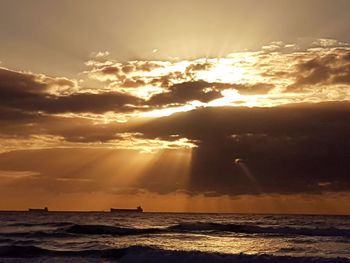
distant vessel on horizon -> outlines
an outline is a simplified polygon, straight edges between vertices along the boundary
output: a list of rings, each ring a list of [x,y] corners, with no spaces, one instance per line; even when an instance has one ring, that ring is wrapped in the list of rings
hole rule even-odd
[[[135,209],[122,209],[114,208],[110,208],[110,212],[135,212],[142,213],[143,211],[142,207],[140,206],[139,206]]]
[[[28,212],[48,212],[49,211],[47,207],[43,208],[30,208],[29,207]]]

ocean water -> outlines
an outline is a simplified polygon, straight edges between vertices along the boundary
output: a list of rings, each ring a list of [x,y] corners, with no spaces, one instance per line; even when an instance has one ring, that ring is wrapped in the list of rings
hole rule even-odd
[[[0,262],[167,262],[283,262],[350,262],[350,217],[340,216],[263,215],[227,214],[154,213],[83,213],[73,212],[69,213],[57,212],[41,213],[19,212],[0,212]]]

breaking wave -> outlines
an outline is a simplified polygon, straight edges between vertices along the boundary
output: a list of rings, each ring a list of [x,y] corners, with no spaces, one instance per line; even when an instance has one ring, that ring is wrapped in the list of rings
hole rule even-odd
[[[34,223],[36,222],[32,222],[26,223],[22,222],[20,223],[11,223],[6,225],[9,226],[26,227],[44,226],[61,227],[72,225],[74,223],[68,222],[48,222],[44,223],[42,222]]]
[[[67,233],[80,234],[101,235],[132,235],[149,234],[156,233],[162,231],[161,229],[155,228],[148,228],[144,229],[132,228],[121,227],[102,225],[84,225],[74,224],[66,229]]]
[[[317,228],[295,227],[280,227],[262,226],[242,224],[231,224],[205,223],[199,222],[197,223],[182,223],[163,228],[136,228],[105,225],[91,225],[73,224],[61,226],[53,230],[47,231],[48,230],[7,233],[0,233],[0,236],[11,237],[65,237],[75,235],[113,235],[117,236],[140,235],[152,234],[173,233],[184,233],[205,232],[209,233],[224,232],[228,232],[242,234],[255,234],[285,236],[291,235],[304,236],[339,237],[350,238],[350,229],[344,229],[332,227],[328,228]]]
[[[350,260],[343,258],[306,257],[276,256],[268,255],[264,254],[260,255],[232,254],[208,253],[204,252],[192,251],[165,250],[154,247],[140,246],[133,246],[122,248],[112,248],[100,250],[61,251],[44,249],[36,246],[0,246],[0,258],[17,258],[16,262],[25,262],[30,258],[35,258],[42,257],[49,258],[56,257],[72,258],[75,262],[79,262],[79,258],[84,260],[81,262],[89,262],[85,259],[91,258],[98,259],[100,258],[118,260],[118,262],[148,262],[152,262],[156,263],[161,262],[165,262],[169,263],[176,262],[195,262],[202,263],[209,262],[218,263],[231,262],[242,263],[246,262],[257,263],[349,263]]]
[[[175,232],[201,232],[205,231],[212,232],[227,232],[249,234],[261,234],[286,235],[318,236],[350,237],[350,229],[328,228],[307,228],[299,227],[301,228],[293,227],[265,227],[253,225],[230,224],[208,223],[182,223],[163,228],[146,228],[142,229],[100,225],[73,225],[65,230],[69,233],[80,234],[103,235],[132,235],[153,234]]]
[[[237,233],[252,234],[265,234],[288,235],[292,235],[315,236],[333,236],[350,237],[350,229],[341,229],[332,227],[330,228],[316,228],[294,227],[265,227],[253,225],[230,224],[208,223],[182,223],[172,226],[168,227],[169,230],[178,231],[221,231]]]

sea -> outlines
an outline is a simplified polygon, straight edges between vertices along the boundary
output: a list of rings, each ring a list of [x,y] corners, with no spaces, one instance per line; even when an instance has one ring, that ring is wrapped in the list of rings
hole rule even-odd
[[[99,212],[0,212],[0,262],[158,262],[170,263],[175,262],[238,262],[281,263],[288,262],[317,263],[330,262],[341,263],[350,262],[350,216],[295,215],[225,214],[179,213],[121,213]]]

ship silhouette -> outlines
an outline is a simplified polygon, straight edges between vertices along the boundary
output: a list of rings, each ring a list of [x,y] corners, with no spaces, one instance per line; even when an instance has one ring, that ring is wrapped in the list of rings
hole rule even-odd
[[[47,207],[43,208],[30,208],[29,207],[28,212],[48,212],[49,211]]]
[[[143,210],[141,206],[139,206],[135,209],[124,209],[114,208],[110,208],[110,212],[135,212],[142,213],[143,211]]]

